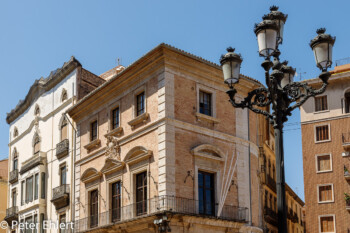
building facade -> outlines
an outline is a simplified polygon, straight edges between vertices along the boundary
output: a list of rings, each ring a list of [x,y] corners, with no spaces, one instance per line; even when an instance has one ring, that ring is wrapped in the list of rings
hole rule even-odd
[[[349,158],[350,126],[349,110],[350,102],[350,64],[335,67],[329,80],[329,84],[324,94],[310,99],[300,108],[302,137],[303,159],[306,211],[305,215],[306,221],[306,232],[350,232],[350,176],[349,172],[350,166]],[[311,86],[318,87],[322,84],[316,79],[306,80]]]
[[[8,159],[2,159],[4,160],[0,160],[0,222],[2,222],[6,216],[7,197],[8,183]],[[0,228],[0,233],[5,233],[6,231],[6,229],[4,229]]]
[[[36,80],[25,97],[7,116],[6,121],[10,125],[9,158],[9,182],[7,210],[5,219],[11,227],[13,220],[22,223],[39,223],[41,227],[33,232],[44,232],[43,225],[44,220],[61,222],[72,221],[73,212],[72,208],[73,180],[73,171],[75,139],[75,133],[68,117],[64,114],[66,110],[92,90],[103,83],[103,79],[82,68],[81,64],[73,57],[60,68],[52,72],[49,77]],[[58,232],[57,228],[46,229],[45,232]],[[15,228],[10,231],[19,233],[19,229]]]
[[[260,184],[257,172],[258,166],[259,148],[257,144],[259,127],[259,116],[246,110],[233,108],[227,100],[226,87],[223,82],[221,67],[205,60],[165,44],[161,44],[121,72],[110,77],[108,82],[98,88],[76,104],[68,113],[76,123],[78,132],[75,171],[76,198],[75,227],[76,232],[95,232],[104,231],[129,232],[187,232],[263,232],[261,211]],[[239,86],[239,96],[245,96],[249,90],[261,86],[259,82],[247,77],[242,77]]]

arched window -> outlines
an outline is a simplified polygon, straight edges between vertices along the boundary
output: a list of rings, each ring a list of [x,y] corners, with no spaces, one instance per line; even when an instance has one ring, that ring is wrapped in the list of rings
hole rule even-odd
[[[36,134],[34,137],[33,147],[34,149],[34,154],[35,156],[38,152],[39,153],[41,145],[39,136]]]
[[[34,111],[35,116],[39,116],[40,114],[40,109],[38,105],[35,107],[35,113]]]
[[[61,98],[61,102],[63,102],[68,99],[67,91],[64,89],[62,91]]]
[[[68,123],[66,118],[64,117],[63,121],[62,121],[60,129],[61,135],[60,134],[61,140],[62,141],[66,139],[68,139]]]
[[[15,126],[14,131],[13,135],[14,137],[14,138],[18,136],[18,130]]]

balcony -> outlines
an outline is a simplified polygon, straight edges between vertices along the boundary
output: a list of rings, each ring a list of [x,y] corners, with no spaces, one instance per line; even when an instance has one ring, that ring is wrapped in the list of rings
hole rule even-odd
[[[294,223],[297,223],[298,221],[298,217],[296,213],[291,209],[289,209],[287,213],[287,218]]]
[[[348,169],[347,170],[346,166],[344,166],[344,176],[347,181],[350,181],[350,173]]]
[[[342,143],[344,150],[349,150],[350,148],[350,132],[346,133],[342,133]]]
[[[23,161],[22,167],[19,173],[21,174],[21,175],[35,167],[41,165],[45,165],[46,163],[46,153],[40,152],[39,153],[33,156],[29,159],[24,162]]]
[[[69,149],[69,141],[68,139],[64,139],[64,140],[57,144],[56,147],[56,157],[59,159],[63,158],[64,156],[68,155]]]
[[[18,207],[16,206],[12,206],[14,207],[11,207],[7,209],[6,210],[6,215],[4,219],[9,225],[12,225],[12,221],[18,221]]]
[[[55,205],[56,209],[57,210],[61,208],[65,207],[69,205],[69,198],[70,188],[69,184],[65,184],[57,187],[52,190],[52,197],[51,202]]]
[[[182,198],[171,196],[162,196],[146,200],[146,201],[129,205],[92,216],[75,221],[75,232],[84,232],[96,228],[101,228],[127,221],[132,221],[143,217],[169,212],[175,214],[189,215],[207,218],[219,219],[229,221],[246,223],[248,220],[248,209],[228,205],[223,207],[221,215],[217,216],[217,211],[218,205],[213,206],[213,215],[200,214],[199,209],[199,201],[191,199]]]
[[[9,173],[9,183],[13,184],[14,183],[18,181],[18,169],[15,169]]]
[[[277,226],[278,221],[278,217],[277,213],[273,210],[267,207],[265,207],[264,210],[264,217],[265,221],[272,225]]]
[[[276,182],[273,178],[268,175],[266,175],[266,184],[269,188],[275,192],[276,192]]]

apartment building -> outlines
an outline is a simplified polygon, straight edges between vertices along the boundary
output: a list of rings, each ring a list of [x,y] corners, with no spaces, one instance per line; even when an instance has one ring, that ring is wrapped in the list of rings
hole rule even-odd
[[[8,159],[2,159],[4,160],[0,160],[0,222],[2,222],[6,216],[7,197],[8,183]],[[6,229],[4,229],[0,228],[0,233],[5,233],[6,231]]]
[[[325,93],[310,99],[300,108],[303,156],[305,195],[306,212],[305,216],[306,220],[306,232],[350,232],[350,176],[349,172],[350,166],[350,155],[349,151],[350,139],[350,120],[349,116],[350,108],[350,64],[340,65],[335,67],[329,80],[329,84]],[[319,87],[321,84],[318,79],[311,79],[305,81],[314,87]]]
[[[72,221],[72,211],[73,177],[73,171],[75,139],[75,131],[70,123],[71,119],[64,115],[65,111],[92,90],[106,81],[83,68],[77,59],[73,57],[61,67],[51,72],[49,76],[35,81],[26,96],[7,116],[6,121],[10,125],[9,134],[9,178],[7,210],[5,219],[11,227],[13,220],[22,223],[40,223],[40,229],[35,229],[34,232],[44,232],[42,224],[44,220],[63,222]],[[45,232],[58,232],[57,228],[46,229]],[[20,232],[15,227],[11,232]]]
[[[228,100],[220,66],[166,44],[161,44],[119,73],[111,76],[107,82],[78,102],[68,113],[76,123],[78,133],[75,169],[75,232],[86,232],[113,231],[120,232],[176,232],[263,232],[261,215],[260,184],[257,172],[259,151],[257,143],[259,123],[259,116],[246,110],[232,108]],[[261,85],[257,80],[242,76],[238,89],[240,97],[246,96],[247,92]]]
[[[278,233],[277,224],[278,221],[277,212],[276,178],[275,147],[274,130],[271,124],[265,119],[261,119],[260,125],[261,125],[259,140],[259,147],[260,151],[259,162],[260,168],[259,172],[261,184],[262,205],[263,213],[262,212],[265,232],[270,233]],[[286,200],[288,232],[291,233],[303,233],[305,224],[303,220],[302,208],[304,207],[304,203],[298,195],[292,190],[288,184],[286,184]]]

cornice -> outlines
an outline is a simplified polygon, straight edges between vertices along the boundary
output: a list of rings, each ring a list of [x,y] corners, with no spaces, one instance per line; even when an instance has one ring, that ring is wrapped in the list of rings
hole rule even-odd
[[[9,125],[15,120],[30,107],[33,102],[41,95],[54,87],[76,68],[81,66],[80,62],[72,56],[70,60],[64,63],[62,67],[55,70],[51,72],[47,78],[40,78],[39,80],[35,80],[34,84],[30,88],[24,100],[20,100],[16,107],[12,109],[10,113],[7,113],[6,121]]]

